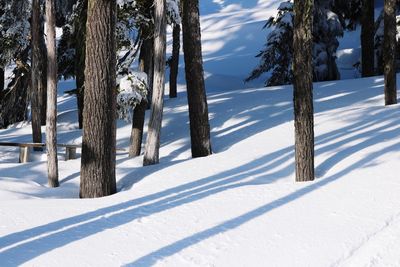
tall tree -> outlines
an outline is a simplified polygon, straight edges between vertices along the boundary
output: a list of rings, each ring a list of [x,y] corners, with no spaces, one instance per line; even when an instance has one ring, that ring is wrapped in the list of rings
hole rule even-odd
[[[397,96],[396,73],[396,14],[396,0],[385,0],[384,5],[384,30],[383,53],[384,65],[385,87],[385,105],[397,104]]]
[[[4,68],[0,67],[0,90],[1,92],[4,88],[5,84],[5,73]]]
[[[87,14],[88,0],[84,0],[79,2],[78,11],[79,12],[78,17],[75,21],[75,33],[74,31],[75,45],[76,56],[75,65],[75,72],[77,91],[78,120],[79,124],[79,128],[82,129],[83,125],[83,118],[84,96],[84,91],[85,77],[84,73],[85,67],[85,61],[86,39],[86,30]]]
[[[47,59],[47,50],[45,38],[44,27],[44,19],[41,19],[40,26],[40,42],[39,49],[40,53],[39,60],[40,60],[39,65],[39,71],[38,90],[40,111],[41,125],[46,125],[47,115]],[[44,10],[43,13],[45,13]]]
[[[313,78],[312,55],[313,41],[312,31],[313,19],[313,0],[294,0],[294,37],[293,41],[294,57],[293,63],[294,85],[294,109],[295,131],[295,151],[296,181],[309,181],[314,180],[314,131],[313,108],[313,86],[312,82]]]
[[[88,10],[86,40],[85,89],[85,93],[84,98],[85,106],[83,114],[83,127],[80,194],[80,198],[87,198],[107,196],[116,192],[116,178],[115,174],[116,156],[116,38],[115,34],[116,30],[116,0],[88,0]]]
[[[59,187],[58,174],[57,143],[57,134],[56,130],[57,124],[57,59],[56,55],[55,14],[55,4],[54,0],[46,0],[46,29],[47,43],[46,41],[48,58],[47,67],[47,87],[48,91],[47,96],[47,105],[46,128],[47,165],[48,173],[48,183],[50,187]]]
[[[361,42],[362,56],[361,60],[362,66],[362,77],[369,77],[374,75],[374,36],[375,30],[374,7],[374,0],[363,0],[363,8],[361,26]]]
[[[155,28],[154,33],[154,70],[153,87],[151,109],[151,114],[149,122],[148,136],[147,137],[144,156],[144,165],[148,165],[157,164],[159,161],[159,152],[161,128],[163,113],[163,100],[165,85],[165,66],[166,60],[165,56],[166,50],[166,0],[154,0],[154,24]]]
[[[32,128],[33,142],[38,143],[42,143],[41,126],[41,113],[39,91],[39,86],[41,77],[40,72],[40,23],[41,25],[40,16],[40,0],[32,0],[32,7],[31,30],[31,48],[32,52],[31,61],[31,94],[30,92],[31,100]],[[37,148],[36,150],[41,150],[39,149]]]
[[[171,98],[176,98],[177,96],[177,80],[179,63],[180,45],[180,37],[181,29],[180,24],[174,24],[173,27],[173,39],[172,56],[170,60],[170,67],[169,96]]]
[[[143,137],[143,130],[145,117],[145,113],[147,106],[147,99],[144,99],[135,107],[132,122],[131,139],[129,152],[129,156],[132,157],[139,156],[141,152],[142,141]],[[147,36],[147,38],[143,41],[140,52],[139,59],[139,70],[147,74],[148,81],[147,82],[149,89],[152,85],[153,76],[152,78],[153,53],[153,39],[151,36]]]
[[[183,3],[182,20],[184,57],[185,61],[185,70],[187,86],[187,93],[189,109],[190,125],[191,145],[192,157],[201,157],[210,155],[212,153],[210,137],[210,128],[208,114],[208,106],[206,96],[204,78],[203,64],[201,42],[201,35],[199,13],[199,4],[198,0],[185,0]]]

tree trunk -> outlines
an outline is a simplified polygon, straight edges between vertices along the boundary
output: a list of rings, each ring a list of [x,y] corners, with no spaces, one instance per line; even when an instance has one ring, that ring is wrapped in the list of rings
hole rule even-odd
[[[198,0],[185,0],[183,3],[183,19],[182,23],[183,33],[183,43],[185,63],[185,70],[187,86],[187,93],[189,109],[190,125],[191,145],[192,157],[201,157],[210,155],[212,152],[210,138],[210,128],[208,114],[208,108],[205,89],[202,54],[201,41],[200,21],[199,18],[199,4]]]
[[[115,174],[116,156],[116,38],[115,34],[116,28],[116,0],[88,0],[88,7],[86,42],[85,89],[84,99],[85,107],[83,113],[83,126],[80,195],[81,198],[87,198],[100,197],[110,195],[116,192],[116,178]]]
[[[361,38],[362,60],[361,58],[362,64],[362,77],[369,77],[374,75],[374,31],[375,27],[374,12],[374,0],[363,0],[363,13],[361,25]]]
[[[141,148],[143,137],[143,132],[145,113],[147,105],[147,101],[143,101],[135,107],[133,117],[131,134],[131,138],[130,143],[131,141],[129,152],[129,157],[134,157],[139,156],[141,152]]]
[[[169,96],[171,98],[176,98],[177,96],[177,80],[179,63],[180,45],[180,35],[181,29],[179,24],[175,24],[173,28],[173,43],[172,56],[170,64],[170,80],[169,85],[170,83]]]
[[[76,59],[75,64],[75,69],[77,92],[77,99],[78,115],[79,129],[82,129],[83,123],[84,94],[85,74],[84,76],[85,66],[85,61],[86,39],[86,31],[87,13],[88,1],[84,0],[81,4],[80,12],[79,17],[75,26]]]
[[[135,107],[133,117],[131,135],[131,140],[129,152],[129,156],[132,157],[139,156],[141,152],[142,141],[143,137],[143,130],[145,118],[145,113],[147,106],[147,100],[143,100],[140,104]],[[145,72],[148,78],[148,87],[152,86],[152,79],[154,79],[150,76],[152,73],[152,63],[153,59],[152,55],[153,49],[153,43],[151,38],[146,38],[143,42],[140,52],[139,61],[139,65],[140,71]]]
[[[294,5],[294,40],[293,44],[294,52],[293,68],[294,80],[294,109],[295,131],[295,157],[296,181],[310,181],[314,180],[314,133],[313,110],[313,87],[312,80],[313,76],[312,55],[313,41],[312,30],[313,16],[313,0],[295,0]]]
[[[397,96],[396,73],[396,30],[397,32],[396,23],[396,0],[385,0],[384,5],[384,35],[383,48],[384,66],[385,88],[385,105],[397,104]]]
[[[144,165],[148,165],[157,164],[159,161],[159,155],[160,139],[163,111],[163,100],[165,85],[165,67],[166,61],[165,57],[166,49],[166,0],[154,0],[154,22],[155,26],[154,39],[154,67],[153,90],[151,108],[151,113],[147,138],[144,156]]]
[[[47,115],[47,60],[47,49],[45,40],[44,27],[44,21],[40,21],[40,56],[39,71],[40,75],[38,84],[39,98],[40,113],[41,121],[41,125],[46,125]]]
[[[57,133],[56,129],[57,125],[57,67],[55,25],[55,5],[54,0],[46,0],[46,19],[47,51],[48,56],[47,71],[47,87],[48,91],[47,96],[46,136],[47,158],[48,180],[49,187],[59,187],[58,174],[57,143]]]
[[[31,62],[31,90],[30,94],[31,98],[32,130],[33,142],[38,143],[42,143],[41,124],[41,113],[39,92],[40,74],[40,0],[32,0],[32,8],[31,31],[31,37],[32,35],[31,44],[32,51]],[[35,148],[35,150],[42,150],[42,148]]]
[[[28,97],[28,90],[30,82],[29,67],[27,64],[23,64],[17,60],[17,66],[13,72],[13,78],[4,91],[0,91],[0,129],[5,128],[14,123],[23,121],[27,119]],[[26,59],[28,56],[26,54]]]
[[[150,57],[151,59],[149,67],[149,74],[148,72],[149,83],[148,85],[149,87],[147,101],[148,102],[147,105],[146,109],[150,109],[151,107],[153,92],[154,74],[154,36],[152,36],[149,39],[150,44],[151,42],[151,53]],[[153,31],[154,33],[154,30]]]
[[[0,68],[0,92],[4,90],[5,82],[5,72],[3,68]]]

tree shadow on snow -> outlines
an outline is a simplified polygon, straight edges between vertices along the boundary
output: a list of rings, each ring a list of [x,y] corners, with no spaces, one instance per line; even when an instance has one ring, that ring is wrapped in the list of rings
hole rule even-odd
[[[265,155],[236,168],[227,170],[217,174],[142,197],[56,221],[1,237],[0,242],[0,262],[12,265],[20,265],[45,253],[73,242],[119,226],[140,218],[155,214],[187,204],[227,190],[253,185],[268,184],[292,175],[294,171],[293,147],[289,146]],[[383,147],[378,146],[386,140],[393,139],[399,135],[399,116],[394,116],[398,111],[392,108],[382,109],[370,109],[369,114],[350,119],[351,123],[346,127],[321,135],[316,134],[316,155],[322,155],[336,149],[337,153],[329,157],[317,167],[317,171],[325,173],[341,161],[368,147],[375,146],[379,148],[363,156],[348,167],[340,168],[333,174],[306,185],[302,188],[244,214],[226,221],[218,225],[177,241],[132,261],[126,266],[140,266],[153,264],[158,260],[172,255],[211,237],[238,227],[247,222],[294,201],[339,179],[359,168],[367,167],[382,156],[400,150],[400,143],[390,144]],[[219,151],[227,149],[232,145],[246,138],[245,133],[249,136],[259,133],[264,130],[291,120],[291,104],[288,100],[292,90],[283,87],[265,91],[260,95],[259,89],[244,90],[242,96],[247,99],[234,98],[230,92],[211,96],[210,109],[214,116],[211,120],[214,141]],[[316,114],[353,104],[354,99],[361,99],[364,104],[377,96],[381,95],[382,84],[377,81],[376,90],[361,88],[345,88],[341,93],[329,91],[329,83],[321,84],[316,93]],[[140,170],[141,178],[171,165],[167,164]],[[225,111],[217,111],[217,104],[225,103]],[[170,110],[182,116],[188,116],[178,108]],[[226,128],[224,124],[230,117],[235,122]],[[127,169],[126,179],[131,179],[135,172],[129,173]],[[358,142],[352,146],[345,146],[350,142]],[[127,185],[123,182],[118,186],[122,187]],[[242,99],[246,104],[239,105]],[[172,164],[181,164],[180,160]]]

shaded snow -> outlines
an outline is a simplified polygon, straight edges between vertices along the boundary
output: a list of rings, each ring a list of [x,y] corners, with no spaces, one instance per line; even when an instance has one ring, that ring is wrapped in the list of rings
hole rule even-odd
[[[142,167],[142,157],[129,160],[127,152],[117,152],[117,182],[119,193],[106,198],[78,200],[80,159],[63,162],[63,151],[59,151],[61,188],[51,189],[46,186],[46,163],[44,153],[35,153],[32,163],[17,164],[18,152],[15,148],[0,147],[0,266],[7,266],[297,266],[399,266],[400,254],[396,248],[400,238],[400,182],[398,178],[400,153],[400,106],[383,107],[383,77],[320,83],[315,84],[316,181],[307,183],[294,183],[292,86],[242,89],[241,76],[253,58],[244,55],[236,59],[227,53],[229,37],[241,41],[246,34],[260,35],[254,28],[248,28],[242,14],[258,14],[253,8],[258,1],[241,1],[215,0],[202,3],[203,20],[209,30],[205,32],[206,75],[214,155],[205,158],[191,159],[187,106],[181,71],[178,99],[166,99],[159,165]],[[63,91],[74,88],[73,81],[61,81],[58,99],[59,114],[58,137],[60,143],[81,143],[81,132],[77,127],[76,99],[72,96],[64,95]],[[31,127],[25,123],[0,131],[0,141],[30,141]],[[117,147],[128,148],[131,125],[122,121],[118,121]],[[280,1],[261,1],[267,13],[276,8]],[[236,21],[243,24],[229,32],[228,22]],[[235,72],[225,71],[225,66],[232,68]]]

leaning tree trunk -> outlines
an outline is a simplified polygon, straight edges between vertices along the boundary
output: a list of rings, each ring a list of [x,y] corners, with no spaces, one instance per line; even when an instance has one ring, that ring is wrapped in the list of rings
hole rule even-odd
[[[47,49],[45,40],[44,25],[44,21],[40,21],[40,58],[39,69],[40,77],[38,83],[39,101],[40,111],[41,125],[46,125],[47,115],[47,59]]]
[[[30,91],[31,103],[32,125],[32,134],[34,143],[42,143],[41,126],[41,118],[40,113],[41,113],[39,92],[40,74],[40,9],[40,0],[32,0],[32,8],[31,31],[31,44],[32,48],[31,65],[31,86]],[[34,150],[42,150],[41,148],[37,148]]]
[[[139,156],[141,152],[141,149],[143,137],[143,132],[145,117],[145,113],[147,105],[147,99],[141,101],[141,103],[135,107],[133,117],[131,135],[131,139],[129,152],[129,156],[132,157]],[[152,80],[151,73],[153,57],[152,58],[153,43],[150,37],[143,41],[140,52],[139,61],[139,65],[140,71],[145,72],[148,78],[148,87],[152,86]]]
[[[169,96],[171,98],[176,98],[177,96],[177,85],[178,69],[179,65],[180,43],[180,35],[181,29],[180,24],[175,24],[173,28],[173,41],[172,56],[170,64],[170,80],[169,85],[170,83]]]
[[[115,172],[116,158],[116,38],[115,34],[116,28],[116,0],[89,0],[88,5],[85,76],[85,92],[84,99],[85,107],[83,113],[83,126],[80,195],[81,198],[89,198],[106,196],[116,192],[116,176]]]
[[[396,30],[397,32],[396,23],[396,0],[385,0],[384,7],[384,33],[383,50],[384,66],[385,88],[385,105],[391,105],[397,103],[397,96],[396,73]]]
[[[361,38],[362,60],[361,58],[362,64],[362,77],[369,77],[374,75],[374,31],[375,27],[374,12],[374,0],[363,0],[363,12],[361,26]]]
[[[312,56],[313,38],[312,34],[313,12],[313,0],[295,0],[294,5],[294,38],[293,42],[294,54],[293,66],[294,82],[294,109],[295,131],[295,157],[296,181],[309,181],[314,180],[314,133],[313,110],[313,86],[312,81],[313,75]]]
[[[85,0],[80,3],[79,17],[75,26],[75,40],[76,48],[75,46],[76,54],[75,69],[77,92],[77,97],[78,117],[79,129],[82,129],[83,125],[83,119],[84,97],[84,91],[85,77],[84,73],[85,69],[85,61],[86,39],[86,32],[87,12],[88,2],[89,1]]]
[[[210,128],[208,114],[208,108],[205,90],[201,42],[201,36],[199,14],[199,4],[198,0],[185,0],[183,3],[183,19],[182,23],[183,33],[183,43],[185,63],[185,68],[187,87],[187,93],[189,109],[190,125],[191,145],[192,157],[201,157],[210,155],[212,152],[210,138]]]
[[[47,157],[48,183],[50,187],[59,187],[58,172],[57,145],[57,133],[56,129],[57,123],[57,66],[55,25],[55,5],[54,0],[46,0],[46,19],[47,25],[46,29],[47,41],[46,43],[47,47],[48,60],[47,67],[47,87],[48,91],[47,96],[46,137]]]
[[[166,0],[154,0],[154,21],[155,27],[154,36],[154,70],[153,87],[151,109],[151,113],[145,150],[143,165],[151,165],[159,163],[159,152],[161,128],[163,113],[163,100],[165,85],[165,65],[166,61],[165,57],[166,49]]]

